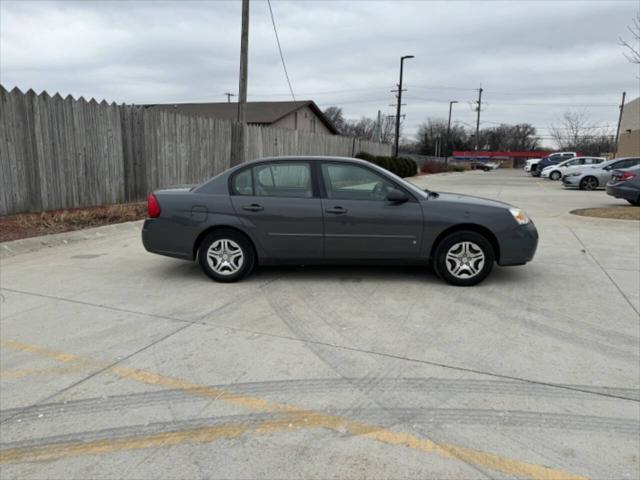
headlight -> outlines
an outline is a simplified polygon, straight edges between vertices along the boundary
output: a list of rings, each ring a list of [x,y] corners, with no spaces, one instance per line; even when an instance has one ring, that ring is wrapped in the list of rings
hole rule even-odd
[[[509,211],[517,222],[519,223],[517,224],[523,225],[528,224],[530,221],[529,217],[521,210],[517,208],[509,208]]]

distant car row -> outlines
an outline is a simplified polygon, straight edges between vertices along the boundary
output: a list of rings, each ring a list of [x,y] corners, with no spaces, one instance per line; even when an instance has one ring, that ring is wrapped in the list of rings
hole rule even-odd
[[[527,161],[524,170],[533,176],[545,178],[552,180],[562,180],[563,187],[585,190],[594,190],[604,187],[609,195],[626,200],[633,205],[640,206],[640,157],[630,157],[618,158],[607,161],[604,157],[582,156],[576,156],[576,152],[559,152],[540,159],[532,159]]]

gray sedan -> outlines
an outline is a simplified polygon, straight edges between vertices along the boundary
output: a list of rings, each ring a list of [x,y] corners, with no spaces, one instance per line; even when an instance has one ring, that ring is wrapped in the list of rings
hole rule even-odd
[[[606,193],[614,197],[627,200],[630,203],[635,206],[640,206],[640,165],[637,166],[621,170],[614,171],[611,179],[606,187]]]
[[[604,188],[611,177],[613,170],[627,168],[640,164],[640,158],[636,157],[626,157],[612,160],[599,164],[581,167],[564,175],[562,179],[563,186],[571,188],[578,188],[582,190],[595,190],[598,188]]]
[[[326,263],[335,264],[378,263],[421,264],[432,263],[437,274],[451,284],[465,286],[477,284],[489,274],[495,261],[500,265],[523,265],[534,257],[539,235],[532,221],[519,209],[501,202],[455,194],[425,191],[383,169],[363,160],[328,157],[280,157],[268,158],[239,165],[196,187],[158,190],[149,195],[148,216],[142,231],[142,242],[149,252],[190,260],[197,260],[206,274],[216,281],[229,282],[241,279],[257,265]]]

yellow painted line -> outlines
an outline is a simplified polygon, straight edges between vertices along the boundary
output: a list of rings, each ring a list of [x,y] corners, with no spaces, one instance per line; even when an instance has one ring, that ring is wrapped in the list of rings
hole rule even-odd
[[[402,446],[451,459],[455,459],[503,473],[540,480],[586,480],[580,476],[548,467],[520,461],[481,451],[444,443],[438,443],[403,432],[398,432],[382,427],[368,424],[250,396],[241,395],[204,385],[196,384],[131,367],[115,365],[107,370],[120,377],[146,384],[185,391],[195,395],[212,398],[256,411],[287,414],[283,419],[268,421],[252,430],[259,434],[276,432],[285,428],[321,427],[337,431],[347,431],[351,434],[391,445]],[[0,463],[8,462],[27,461],[31,458],[42,460],[89,454],[93,455],[133,449],[150,448],[184,443],[205,442],[231,435],[239,436],[249,431],[249,427],[238,425],[216,426],[130,438],[104,440],[86,443],[82,442],[0,451]],[[3,339],[1,345],[16,350],[28,352],[65,362],[83,362],[94,365],[99,364],[95,360],[74,355],[57,352],[41,347]]]

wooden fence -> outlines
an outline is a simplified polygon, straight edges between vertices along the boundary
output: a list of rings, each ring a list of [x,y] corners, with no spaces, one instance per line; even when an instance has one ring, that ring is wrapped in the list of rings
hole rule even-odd
[[[112,104],[43,93],[38,95],[31,90],[25,93],[16,88],[9,92],[0,85],[0,215],[136,201],[143,200],[148,192],[159,187],[200,182],[231,167],[231,142],[241,126],[232,122],[199,116],[171,113],[137,106]],[[378,155],[391,155],[390,145],[343,137],[256,126],[248,126],[245,133],[245,160],[278,155],[318,155],[351,156],[360,151]]]

